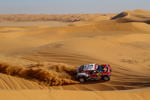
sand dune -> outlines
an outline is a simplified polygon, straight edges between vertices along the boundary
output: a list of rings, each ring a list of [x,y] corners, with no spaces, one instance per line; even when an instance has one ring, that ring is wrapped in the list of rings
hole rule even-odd
[[[150,34],[150,30],[149,21],[150,11],[136,10],[134,11],[125,11],[117,15],[111,14],[100,14],[56,15],[0,15],[0,53],[0,96],[5,100],[15,99],[30,100],[34,100],[36,95],[37,100],[43,100],[54,99],[58,100],[71,98],[81,100],[87,99],[110,100],[149,100],[150,88],[149,90],[150,82]],[[80,84],[75,78],[75,71],[77,66],[89,63],[110,64],[113,70],[112,74],[111,81],[107,82],[101,81],[90,81],[84,84]]]
[[[91,23],[87,25],[75,26],[54,27],[44,26],[36,26],[18,27],[1,27],[1,32],[0,30],[1,35],[0,36],[1,38],[0,43],[3,47],[4,48],[0,48],[0,51],[4,54],[8,54],[20,53],[24,51],[28,51],[34,48],[59,41],[62,41],[73,38],[87,37],[106,36],[110,36],[115,35],[113,36],[126,34],[143,33],[149,33],[150,31],[150,26],[146,24],[142,23],[119,23],[108,21],[101,22]],[[9,49],[8,45],[11,45],[11,49]]]
[[[143,22],[149,24],[150,24],[150,12],[148,11],[139,10],[136,10],[132,11],[126,11],[119,14],[113,17],[112,16],[112,20],[117,20],[119,22]]]

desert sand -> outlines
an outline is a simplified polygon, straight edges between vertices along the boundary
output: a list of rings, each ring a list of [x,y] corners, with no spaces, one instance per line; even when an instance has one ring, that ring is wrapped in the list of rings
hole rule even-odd
[[[75,100],[150,100],[150,23],[150,11],[136,10],[131,11],[124,11],[118,14],[88,14],[58,15],[0,15],[0,89],[0,96],[2,100],[36,100]],[[74,74],[77,67],[83,64],[89,64],[87,63],[110,64],[112,67],[112,73],[111,80],[108,82],[99,81],[82,84],[74,79]]]

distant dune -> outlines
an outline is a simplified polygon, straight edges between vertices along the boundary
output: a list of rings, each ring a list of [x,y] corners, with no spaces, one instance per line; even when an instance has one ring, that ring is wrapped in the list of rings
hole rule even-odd
[[[103,16],[105,17],[105,15],[99,14],[72,14],[60,15],[56,15],[40,14],[35,15],[29,14],[20,14],[8,15],[10,14],[4,15],[5,14],[1,15],[0,16],[0,22],[11,21],[19,22],[24,21],[57,21],[70,22],[85,21],[91,19],[92,19]]]
[[[150,24],[150,11],[136,10],[132,11],[126,11],[119,14],[113,17],[112,16],[112,20],[117,20],[119,22],[142,22]]]

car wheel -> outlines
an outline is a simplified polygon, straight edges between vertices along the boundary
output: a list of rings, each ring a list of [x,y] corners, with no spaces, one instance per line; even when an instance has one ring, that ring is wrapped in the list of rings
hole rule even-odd
[[[78,79],[80,83],[83,83],[87,80],[83,77],[82,77],[78,78]]]
[[[108,76],[103,76],[102,80],[103,79],[105,81],[109,81],[110,79],[110,77]]]

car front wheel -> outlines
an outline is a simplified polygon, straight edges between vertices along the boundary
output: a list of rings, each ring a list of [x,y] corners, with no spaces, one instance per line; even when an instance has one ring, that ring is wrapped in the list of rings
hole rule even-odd
[[[83,83],[87,80],[83,77],[79,77],[78,79],[80,83]]]
[[[110,79],[110,77],[108,76],[104,76],[101,78],[105,81],[109,81]]]

